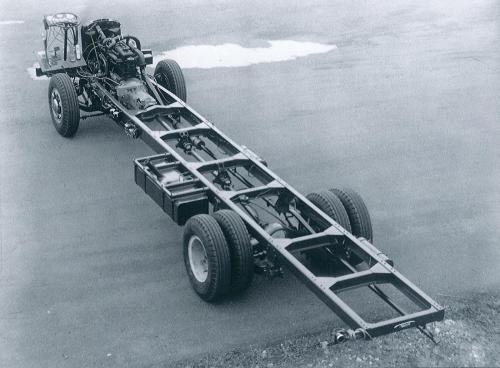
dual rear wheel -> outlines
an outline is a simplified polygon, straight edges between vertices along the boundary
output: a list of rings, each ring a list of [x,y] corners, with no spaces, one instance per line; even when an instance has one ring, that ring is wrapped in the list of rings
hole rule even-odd
[[[243,221],[236,212],[229,210],[219,210],[212,215],[204,214],[196,215],[190,218],[186,224],[183,237],[184,255],[185,266],[192,286],[196,293],[203,299],[210,302],[215,301],[229,294],[241,293],[249,287],[253,279],[254,271],[253,252],[249,234]],[[349,188],[334,188],[329,190],[309,194],[307,197],[311,202],[345,229],[357,237],[363,237],[371,242],[373,238],[371,220],[364,201],[359,194]],[[314,265],[322,269],[331,269],[337,265],[331,249],[320,248],[309,251],[307,256]],[[362,261],[357,255],[347,252],[347,256],[351,264],[358,264]]]
[[[373,242],[373,234],[371,220],[367,207],[361,196],[353,190],[348,188],[332,188],[332,189],[309,194],[307,197],[312,203],[345,229],[357,237],[362,237],[366,239],[370,242]],[[330,269],[336,267],[336,260],[332,254],[332,250],[327,248],[320,248],[309,251],[307,255],[311,262],[320,269]],[[346,252],[346,255],[351,264],[357,265],[363,260],[351,252]]]
[[[241,293],[249,287],[252,281],[254,272],[253,253],[248,232],[242,219],[233,210],[221,210],[212,215],[202,214],[191,217],[186,224],[183,237],[184,252],[184,261],[191,284],[196,293],[203,299],[207,301],[214,301],[226,295]]]

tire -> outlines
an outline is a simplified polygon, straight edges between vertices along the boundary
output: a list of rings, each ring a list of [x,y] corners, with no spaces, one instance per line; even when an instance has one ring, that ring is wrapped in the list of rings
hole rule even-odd
[[[341,201],[334,193],[327,191],[321,191],[316,193],[311,193],[306,196],[311,202],[350,233],[351,229],[348,215]],[[326,249],[320,248],[311,250],[306,253],[308,259],[319,272],[333,273],[338,267],[339,263],[337,259],[333,258],[331,253]]]
[[[253,279],[254,272],[253,251],[250,241],[250,237],[243,221],[237,213],[231,210],[220,210],[215,213],[214,217],[220,226],[224,234],[229,247],[231,262],[231,284],[230,289],[231,293],[241,293],[249,287]]]
[[[160,85],[176,95],[180,99],[186,103],[187,97],[185,81],[182,70],[176,61],[169,59],[165,59],[167,60],[162,60],[157,64],[154,72],[154,76],[156,80]]]
[[[68,138],[74,136],[78,130],[80,118],[80,113],[78,99],[75,87],[70,77],[67,74],[59,73],[52,76],[50,80],[48,92],[49,108],[53,124],[58,133],[62,136]]]
[[[184,230],[183,239],[183,250],[185,266],[192,286],[195,292],[204,300],[208,302],[215,301],[229,292],[231,281],[231,268],[230,251],[221,228],[213,216],[203,214],[192,216],[187,222]]]
[[[337,195],[347,211],[353,235],[357,237],[363,237],[371,243],[373,242],[373,233],[371,219],[367,208],[361,196],[356,192],[348,188],[333,188],[329,190],[336,195]]]
[[[345,229],[350,232],[351,228],[349,218],[345,208],[343,204],[340,200],[334,193],[327,191],[319,191],[321,192],[307,194],[306,198],[308,199],[315,205]]]

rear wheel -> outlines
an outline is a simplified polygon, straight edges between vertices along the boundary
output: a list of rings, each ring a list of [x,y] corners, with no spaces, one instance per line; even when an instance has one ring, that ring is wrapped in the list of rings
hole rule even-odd
[[[307,194],[307,197],[312,203],[346,230],[350,232],[351,228],[348,215],[341,201],[334,193],[327,191],[319,191],[321,192]],[[311,263],[321,271],[325,271],[327,272],[334,271],[338,264],[331,251],[326,248],[321,248],[308,251],[306,254]]]
[[[229,292],[231,280],[231,264],[229,248],[221,228],[213,216],[201,214],[190,218],[186,224],[183,237],[184,255],[185,266],[192,286],[196,293],[203,299],[210,302],[216,300]]]
[[[182,71],[180,67],[176,61],[169,59],[165,59],[167,60],[162,60],[157,64],[154,72],[154,76],[156,80],[160,85],[176,95],[180,99],[185,102],[187,97],[185,81]]]
[[[308,194],[307,198],[314,204],[345,229],[350,232],[351,228],[349,219],[348,215],[344,206],[338,197],[333,193],[329,191],[322,191]]]
[[[67,74],[61,73],[52,76],[50,80],[48,92],[49,108],[54,126],[58,133],[62,136],[67,138],[74,136],[78,129],[79,125],[80,115],[78,99],[75,87],[71,79]]]
[[[340,199],[348,215],[353,235],[357,237],[363,237],[370,242],[373,242],[373,233],[371,219],[367,208],[361,196],[353,190],[348,188],[333,188],[329,191],[333,193]]]
[[[250,285],[252,281],[254,273],[253,251],[250,241],[250,237],[243,221],[237,213],[231,210],[219,210],[214,215],[224,234],[229,247],[231,262],[231,293],[239,293],[247,289]]]

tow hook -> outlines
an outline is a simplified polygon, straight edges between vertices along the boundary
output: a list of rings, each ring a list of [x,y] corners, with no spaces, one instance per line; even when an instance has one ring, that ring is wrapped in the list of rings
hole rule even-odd
[[[366,330],[361,328],[354,329],[356,330],[350,329],[340,329],[336,330],[333,334],[333,340],[328,342],[327,345],[333,345],[346,342],[350,340],[370,340],[371,338],[370,334]]]

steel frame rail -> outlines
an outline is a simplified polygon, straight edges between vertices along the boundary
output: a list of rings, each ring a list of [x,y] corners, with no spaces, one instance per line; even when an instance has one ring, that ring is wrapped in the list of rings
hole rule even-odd
[[[203,187],[197,192],[208,192],[212,200],[216,199],[226,207],[236,212],[243,219],[252,235],[262,244],[267,244],[269,250],[273,251],[282,263],[290,270],[332,310],[353,329],[361,329],[373,337],[413,327],[423,328],[428,323],[444,319],[444,309],[394,268],[386,256],[364,239],[355,237],[314,205],[305,197],[273,172],[252,152],[234,142],[200,114],[154,80],[146,76],[152,86],[175,102],[166,106],[162,100],[159,109],[176,109],[185,110],[201,122],[188,128],[172,129],[166,124],[164,132],[152,130],[147,123],[138,117],[142,112],[127,110],[100,82],[93,82],[100,91],[140,132],[141,139],[159,154],[173,158],[173,165],[180,164],[194,176],[193,182],[201,183]],[[242,195],[253,195],[271,190],[276,192],[287,191],[298,199],[313,213],[329,225],[326,230],[312,234],[295,238],[274,238],[237,204]],[[347,264],[352,273],[336,277],[318,277],[293,254],[307,250],[336,244],[337,240],[342,240],[352,252],[366,262],[368,269],[359,271]],[[195,162],[184,159],[164,138],[175,137],[182,132],[203,132],[214,132],[238,152],[228,158]],[[211,167],[235,162],[242,163],[249,162],[272,179],[267,185],[237,191],[233,190],[221,190],[202,173]],[[367,286],[398,313],[398,317],[374,323],[367,322],[337,295],[340,291]],[[407,313],[378,288],[377,284],[392,284],[421,309],[417,312]],[[136,165],[147,160],[160,157],[157,155],[135,160]]]

